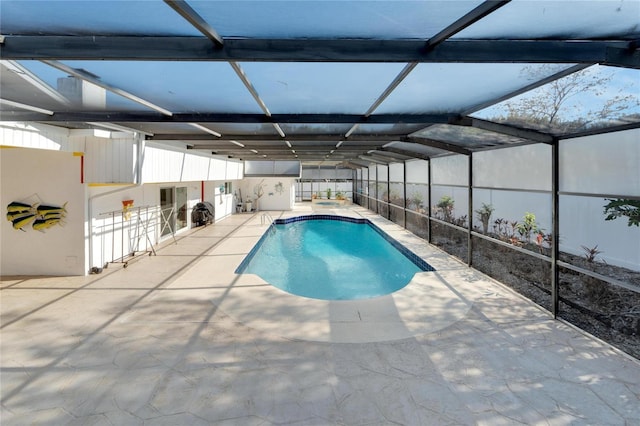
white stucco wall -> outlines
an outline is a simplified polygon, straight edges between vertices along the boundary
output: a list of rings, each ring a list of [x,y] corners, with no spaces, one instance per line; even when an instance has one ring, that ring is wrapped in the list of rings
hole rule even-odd
[[[256,209],[255,200],[258,186],[263,185],[263,195],[258,202],[258,208],[263,211],[274,210],[291,210],[293,207],[293,202],[295,195],[295,178],[288,178],[277,177],[275,178],[245,178],[240,184],[243,200],[251,199],[254,200],[253,208]],[[282,192],[276,191],[276,185],[282,183]]]
[[[63,221],[63,226],[57,225],[43,231],[35,231],[29,224],[24,231],[13,229],[11,222],[3,218],[0,228],[0,270],[3,275],[84,275],[86,270],[85,257],[85,187],[80,182],[80,157],[68,152],[62,152],[40,149],[5,148],[0,150],[0,200],[4,217],[7,212],[7,205],[14,201],[30,204],[37,203],[60,206],[66,203],[66,214]]]

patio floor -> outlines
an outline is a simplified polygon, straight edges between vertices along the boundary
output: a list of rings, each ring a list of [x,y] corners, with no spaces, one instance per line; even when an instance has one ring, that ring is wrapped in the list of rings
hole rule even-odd
[[[83,277],[2,277],[0,297],[1,317],[0,352],[1,420],[3,425],[209,425],[333,425],[445,425],[582,424],[615,425],[640,424],[640,362],[551,317],[532,303],[397,226],[357,206],[321,211],[369,218],[436,268],[435,272],[419,273],[407,287],[389,296],[363,301],[320,301],[289,295],[271,286],[255,275],[236,275],[233,271],[266,229],[269,221],[260,214],[236,214],[214,225],[193,229],[161,245],[156,256],[142,257],[126,267],[111,265],[100,274]],[[291,212],[268,212],[272,218],[313,213],[308,203]]]

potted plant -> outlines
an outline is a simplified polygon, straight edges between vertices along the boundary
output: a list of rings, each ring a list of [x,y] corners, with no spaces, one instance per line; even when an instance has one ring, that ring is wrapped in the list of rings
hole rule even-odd
[[[327,199],[330,199],[331,197],[332,192],[331,188],[327,188],[326,192],[327,194]]]

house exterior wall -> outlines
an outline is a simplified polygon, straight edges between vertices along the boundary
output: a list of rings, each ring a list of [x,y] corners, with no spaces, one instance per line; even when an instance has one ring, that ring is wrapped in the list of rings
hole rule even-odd
[[[32,204],[38,197],[50,204],[68,202],[64,228],[57,226],[43,232],[25,232],[13,230],[11,222],[6,221],[2,227],[2,274],[21,274],[84,275],[95,267],[100,268],[113,261],[120,261],[134,251],[147,249],[172,235],[161,236],[160,203],[160,188],[186,188],[187,200],[185,215],[188,224],[179,233],[191,228],[191,211],[196,204],[204,199],[215,205],[215,219],[220,220],[234,212],[236,202],[233,193],[220,193],[226,181],[236,186],[243,177],[242,162],[219,158],[166,144],[144,141],[143,136],[124,132],[67,129],[34,123],[3,123],[0,127],[1,145],[7,147],[29,147],[38,149],[2,148],[2,197],[3,207],[13,201],[27,200]],[[128,212],[123,212],[123,200],[133,200],[135,206]]]
[[[295,198],[295,183],[296,179],[278,177],[276,178],[245,178],[240,184],[243,200],[249,199],[253,200],[253,209],[258,209],[263,211],[270,210],[292,210]],[[255,201],[260,187],[262,187],[263,194],[259,199],[257,205]],[[282,191],[278,190],[282,187]]]
[[[73,131],[66,145],[66,150],[70,150],[84,153],[84,182],[89,183],[133,183],[136,179],[136,167],[138,151],[138,144],[142,143],[141,139],[125,133],[114,133],[115,138],[100,137],[96,136],[90,131]]]
[[[85,240],[85,220],[86,214],[85,187],[80,181],[81,157],[69,152],[60,152],[38,149],[6,148],[0,150],[0,198],[4,217],[7,212],[7,206],[14,201],[29,204],[64,206],[67,211],[59,224],[40,231],[33,229],[32,224],[25,226],[24,231],[14,229],[10,221],[3,219],[0,228],[0,269],[3,275],[83,275],[86,269]]]
[[[68,129],[37,123],[5,122],[0,122],[0,145],[39,149],[60,150],[65,150],[68,143],[69,133]]]

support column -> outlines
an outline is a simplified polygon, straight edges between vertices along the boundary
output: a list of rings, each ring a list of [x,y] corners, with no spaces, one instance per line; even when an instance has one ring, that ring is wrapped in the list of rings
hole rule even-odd
[[[391,211],[390,192],[390,168],[388,164],[387,165],[383,167],[386,167],[387,177],[387,199],[388,197],[387,204],[387,219],[390,220],[391,215]]]
[[[471,153],[467,156],[468,160],[468,231],[468,246],[467,257],[468,255],[467,263],[469,267],[472,266],[472,255],[473,251],[472,242],[472,237],[471,230],[472,232],[473,214],[473,154]]]
[[[407,220],[407,204],[406,181],[407,176],[406,173],[406,161],[402,161],[403,169],[403,226],[406,230]]]
[[[559,259],[559,142],[557,139],[552,145],[552,179],[551,183],[552,205],[552,212],[551,267],[551,311],[554,318],[557,318],[559,306],[559,271],[557,263]]]
[[[430,158],[427,162],[428,187],[428,198],[427,213],[428,217],[427,222],[428,223],[427,230],[427,240],[430,244],[432,241],[432,230],[431,221],[432,213],[431,215],[432,197],[432,189],[431,191],[432,185],[431,166],[431,162]]]

